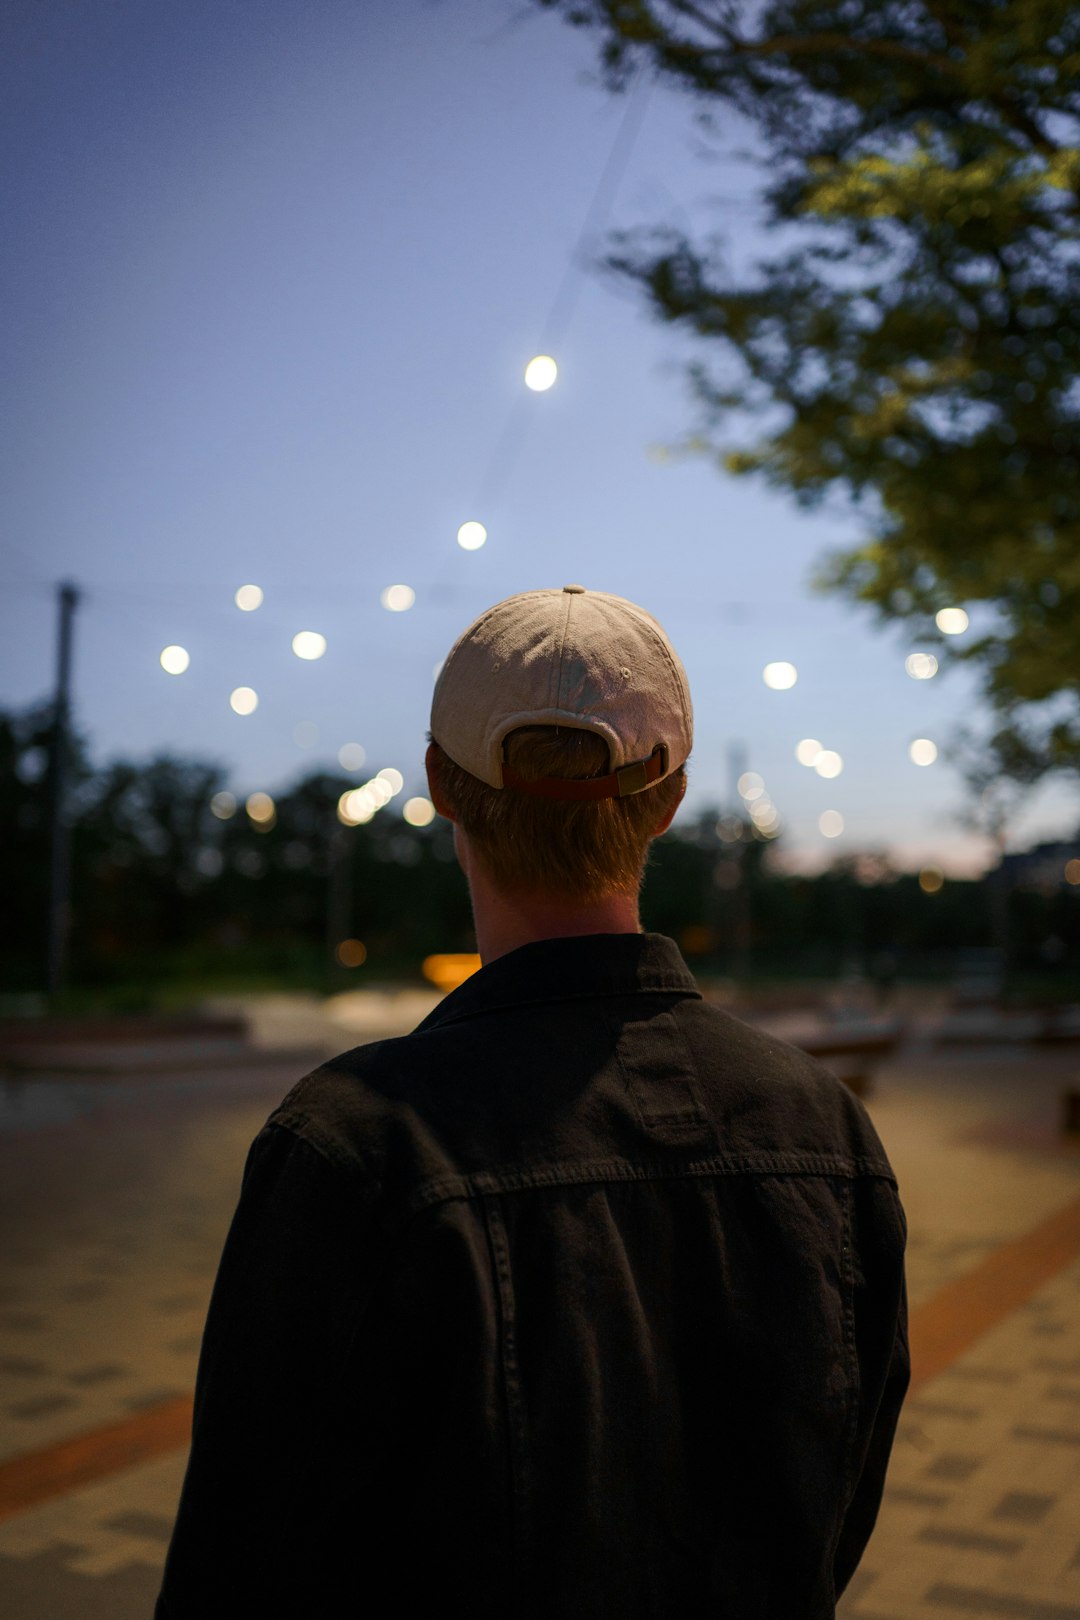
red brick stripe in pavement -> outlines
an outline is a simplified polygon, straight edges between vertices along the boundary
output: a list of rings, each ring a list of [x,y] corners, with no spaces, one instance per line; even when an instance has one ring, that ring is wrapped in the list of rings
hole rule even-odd
[[[954,1362],[984,1334],[1004,1320],[1036,1293],[1039,1288],[1080,1255],[1080,1197],[1058,1209],[1027,1233],[994,1251],[972,1270],[946,1286],[911,1314],[912,1392],[926,1383]]]
[[[911,1313],[912,1392],[940,1374],[981,1337],[1021,1306],[1043,1285],[1080,1254],[1080,1201],[1079,1197],[1052,1214],[1023,1236],[1006,1244]],[[46,1501],[185,1447],[191,1436],[192,1398],[180,1397],[153,1406],[135,1416],[0,1464],[0,1521],[19,1515]]]
[[[193,1401],[188,1395],[156,1404],[133,1416],[57,1444],[0,1463],[0,1523],[49,1500],[184,1447],[190,1443]]]

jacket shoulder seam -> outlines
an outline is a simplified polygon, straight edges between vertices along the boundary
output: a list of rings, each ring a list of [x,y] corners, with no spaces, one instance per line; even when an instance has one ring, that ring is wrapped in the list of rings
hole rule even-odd
[[[353,1178],[365,1180],[378,1195],[382,1193],[383,1185],[366,1160],[359,1157],[355,1150],[344,1153],[328,1134],[322,1132],[308,1114],[273,1114],[263,1129],[283,1131],[302,1141],[337,1171],[347,1174]]]

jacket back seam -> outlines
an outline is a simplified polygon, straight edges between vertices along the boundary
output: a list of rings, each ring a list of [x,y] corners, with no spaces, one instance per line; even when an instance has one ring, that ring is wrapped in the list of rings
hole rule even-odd
[[[525,1461],[527,1451],[525,1416],[517,1355],[515,1298],[508,1237],[499,1199],[495,1197],[483,1200],[483,1217],[496,1292],[498,1319],[499,1369],[511,1486],[512,1519],[511,1530],[515,1581],[520,1586],[527,1569],[528,1537],[528,1498]]]

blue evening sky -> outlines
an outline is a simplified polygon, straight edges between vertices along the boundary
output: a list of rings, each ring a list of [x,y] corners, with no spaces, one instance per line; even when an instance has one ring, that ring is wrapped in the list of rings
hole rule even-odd
[[[688,341],[650,321],[636,298],[585,268],[564,278],[627,108],[596,83],[592,38],[511,0],[294,1],[290,0],[24,0],[5,9],[0,126],[8,252],[1,273],[6,326],[0,704],[19,707],[47,695],[53,677],[56,582],[69,577],[84,591],[76,631],[75,711],[97,761],[169,750],[222,761],[237,792],[276,791],[360,741],[370,771],[394,764],[418,793],[433,672],[459,630],[489,604],[519,589],[576,582],[638,599],[662,620],[688,667],[698,717],[689,807],[730,799],[732,745],[762,776],[785,821],[780,850],[806,864],[852,849],[889,846],[902,866],[937,859],[948,871],[979,867],[986,847],[957,824],[964,788],[948,761],[948,737],[972,709],[973,681],[960,669],[917,683],[903,669],[911,639],[808,592],[809,568],[824,548],[858,536],[853,516],[802,514],[784,497],[719,473],[707,461],[660,455],[695,425],[681,365]],[[739,262],[766,246],[755,226],[755,170],[735,157],[747,134],[732,124],[707,163],[685,99],[651,88],[607,223],[682,222],[723,230]],[[1071,833],[1080,813],[1075,791],[1053,785],[1034,796],[1011,842]],[[562,312],[557,386],[534,395],[521,382],[554,307]],[[844,773],[829,782],[795,762],[795,743],[809,735],[843,755]],[[301,628],[327,637],[326,657],[302,663],[289,646]],[[773,659],[798,666],[793,690],[769,691],[760,672]],[[454,537],[468,517],[488,526],[487,546],[467,554]],[[927,769],[911,764],[907,746],[918,736],[937,741],[942,757]],[[379,593],[398,582],[416,591],[411,611],[387,613]],[[191,653],[184,676],[165,674],[158,653],[175,642]],[[249,581],[266,592],[258,612],[238,612],[232,593]],[[238,718],[227,699],[240,684],[258,691],[258,710]],[[817,829],[822,810],[841,811],[845,832],[829,841]]]

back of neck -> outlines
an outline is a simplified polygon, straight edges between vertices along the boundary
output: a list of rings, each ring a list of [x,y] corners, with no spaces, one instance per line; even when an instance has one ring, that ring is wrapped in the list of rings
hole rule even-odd
[[[546,939],[594,934],[637,933],[642,932],[636,895],[614,892],[599,899],[578,904],[561,897],[509,895],[495,888],[483,872],[476,872],[475,868],[468,873],[478,951],[485,964],[525,944]]]

